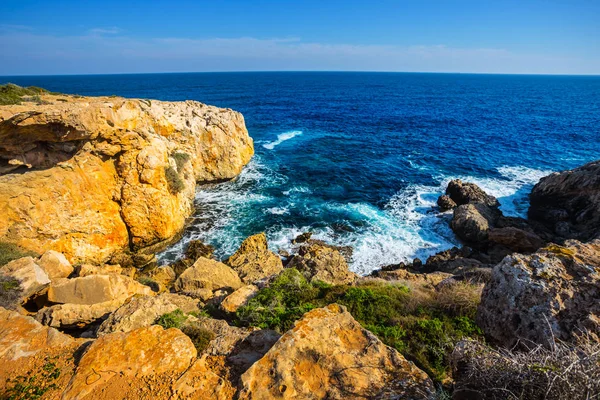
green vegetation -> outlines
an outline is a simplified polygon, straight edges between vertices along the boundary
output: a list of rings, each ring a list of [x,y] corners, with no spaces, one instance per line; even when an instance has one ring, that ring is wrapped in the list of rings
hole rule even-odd
[[[0,85],[0,105],[6,105],[19,104],[23,101],[32,101],[41,102],[40,94],[49,93],[47,90],[37,87],[32,86],[28,87],[21,87],[11,83],[9,83],[4,85]]]
[[[51,390],[58,389],[56,381],[60,376],[61,372],[60,368],[50,358],[46,358],[45,363],[40,370],[32,371],[26,375],[17,377],[13,379],[8,379],[7,384],[7,389],[4,395],[7,400],[34,400],[42,398],[44,394]]]
[[[167,166],[165,169],[165,173],[170,193],[175,194],[180,193],[185,187],[184,183],[180,177],[177,171],[171,166]]]
[[[30,256],[35,257],[39,256],[34,252],[26,250],[14,244],[6,242],[0,242],[0,266],[4,265],[14,260],[24,257]]]
[[[380,338],[384,343],[395,348],[427,372],[433,378],[440,381],[447,377],[449,370],[449,356],[458,341],[466,337],[481,338],[482,332],[473,322],[479,298],[479,287],[464,282],[439,291],[424,291],[397,284],[370,283],[357,286],[334,286],[321,283],[309,283],[298,270],[291,268],[285,270],[268,287],[263,289],[236,313],[236,324],[274,329],[280,332],[286,332],[307,311],[333,303],[344,305],[357,321]]]
[[[13,310],[17,309],[19,304],[21,300],[22,290],[19,281],[11,277],[0,274],[0,307]]]
[[[146,276],[142,276],[138,278],[137,277],[137,281],[142,284],[151,288],[153,292],[158,292],[160,291],[160,287],[159,283],[152,279]]]
[[[188,320],[189,316],[192,315],[198,317],[203,315],[203,313],[197,313],[186,314],[178,308],[172,312],[162,315],[157,319],[156,324],[161,326],[166,329],[173,328],[178,328],[191,339],[191,340],[200,355],[208,346],[211,340],[213,340],[215,336],[213,332],[201,326],[199,326],[197,322]]]
[[[186,153],[182,152],[176,152],[171,155],[171,156],[175,161],[177,167],[177,171],[181,172],[186,163],[190,160],[190,155]]]

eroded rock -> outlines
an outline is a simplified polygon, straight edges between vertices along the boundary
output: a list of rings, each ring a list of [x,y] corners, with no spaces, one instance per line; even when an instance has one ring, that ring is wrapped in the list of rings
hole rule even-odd
[[[223,311],[230,313],[235,313],[237,309],[243,306],[253,297],[258,293],[259,289],[256,285],[247,285],[238,289],[229,295],[221,302],[220,307]]]
[[[219,289],[227,289],[233,291],[241,287],[242,283],[236,272],[228,266],[218,261],[200,257],[192,266],[184,271],[179,277],[175,283],[174,288],[178,292],[205,300],[207,300],[211,297],[213,292]]]
[[[270,251],[269,252],[266,236],[263,232],[249,237],[244,240],[240,247],[226,262],[230,266],[236,271],[244,283],[248,284],[270,276],[278,274],[283,268],[282,262],[278,255]]]
[[[347,284],[352,283],[358,276],[349,270],[346,260],[337,250],[319,243],[313,243],[299,248],[298,254],[293,257],[289,262],[286,267],[291,268],[295,268],[311,281],[320,281],[331,284]]]

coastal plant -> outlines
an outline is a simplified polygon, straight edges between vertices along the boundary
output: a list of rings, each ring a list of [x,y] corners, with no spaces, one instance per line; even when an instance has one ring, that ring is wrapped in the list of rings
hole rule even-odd
[[[167,182],[169,190],[172,194],[176,194],[182,192],[185,187],[184,183],[176,170],[171,166],[165,166],[165,175]]]
[[[0,275],[0,307],[12,310],[16,310],[18,307],[21,299],[22,293],[22,289],[19,281],[11,277],[1,274]]]
[[[181,331],[189,337],[196,348],[198,353],[199,354],[203,353],[206,349],[211,341],[216,337],[213,332],[194,323],[190,323],[182,326]]]
[[[185,165],[190,159],[190,155],[186,153],[182,152],[176,152],[171,155],[171,156],[174,160],[177,167],[177,172],[181,172]]]
[[[583,336],[574,343],[556,341],[553,347],[549,348],[539,345],[531,345],[527,350],[496,349],[476,341],[465,341],[458,346],[452,358],[456,380],[454,392],[458,396],[468,395],[493,400],[592,399],[600,399],[600,343],[597,337]]]
[[[12,261],[20,258],[29,256],[33,257],[37,257],[39,255],[34,252],[26,250],[14,244],[6,242],[0,242],[0,266],[4,265]]]
[[[57,381],[61,374],[61,370],[53,360],[52,358],[46,358],[45,362],[40,370],[30,371],[28,374],[7,379],[7,388],[2,397],[8,400],[36,400],[41,398],[48,392],[52,390],[58,389]]]
[[[27,96],[32,97],[37,96],[37,99],[41,100],[39,97],[40,94],[49,93],[47,90],[37,87],[33,86],[27,87],[22,87],[11,83],[7,83],[9,84],[0,85],[0,105],[8,105],[19,104],[26,99]]]
[[[176,328],[180,329],[187,320],[188,316],[181,310],[177,309],[169,313],[164,314],[156,319],[155,324],[161,326],[165,329]]]
[[[196,321],[188,319],[190,316],[201,317],[205,316],[204,312],[185,314],[180,308],[156,318],[155,324],[162,326],[165,329],[175,328],[180,329],[183,333],[189,337],[200,355],[208,346],[215,336],[213,332],[201,326]]]

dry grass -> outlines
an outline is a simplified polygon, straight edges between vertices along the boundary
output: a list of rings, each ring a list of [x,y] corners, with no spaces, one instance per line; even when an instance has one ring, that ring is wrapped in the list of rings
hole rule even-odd
[[[595,338],[583,335],[576,344],[557,342],[551,350],[538,345],[532,345],[527,351],[517,351],[505,349],[494,349],[478,342],[472,341],[461,342],[454,351],[452,358],[452,366],[456,382],[453,399],[519,400],[600,399],[600,342]]]

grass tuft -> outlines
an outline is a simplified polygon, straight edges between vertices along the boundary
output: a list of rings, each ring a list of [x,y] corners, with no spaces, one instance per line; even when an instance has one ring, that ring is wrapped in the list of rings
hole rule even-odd
[[[24,249],[14,244],[6,242],[0,242],[0,266],[4,265],[12,261],[20,258],[29,256],[34,257],[40,256],[34,252]]]
[[[165,175],[167,182],[169,190],[172,194],[176,194],[182,192],[185,187],[184,183],[180,177],[177,171],[171,166],[167,166],[165,169]]]

